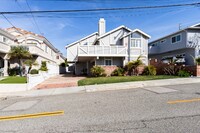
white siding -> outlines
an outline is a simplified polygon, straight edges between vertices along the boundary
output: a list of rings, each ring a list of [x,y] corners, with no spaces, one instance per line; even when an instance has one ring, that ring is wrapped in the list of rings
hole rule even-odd
[[[111,34],[104,37],[99,40],[101,46],[102,45],[122,45],[121,37],[128,33],[128,32],[123,29],[120,29],[112,33]]]

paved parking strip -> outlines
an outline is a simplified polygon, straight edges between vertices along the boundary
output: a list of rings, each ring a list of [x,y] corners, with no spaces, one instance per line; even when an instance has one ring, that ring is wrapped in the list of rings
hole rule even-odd
[[[164,87],[148,87],[143,89],[156,93],[160,94],[165,93],[176,92],[177,90],[172,89]]]

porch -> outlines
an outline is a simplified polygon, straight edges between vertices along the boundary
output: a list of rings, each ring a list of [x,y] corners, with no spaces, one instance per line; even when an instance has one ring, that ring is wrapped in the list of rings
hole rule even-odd
[[[78,61],[75,64],[75,74],[78,75],[90,75],[90,69],[94,66],[99,65],[97,66],[102,66],[105,70],[108,75],[115,69],[117,68],[115,67],[123,67],[125,64],[125,57],[78,57]]]

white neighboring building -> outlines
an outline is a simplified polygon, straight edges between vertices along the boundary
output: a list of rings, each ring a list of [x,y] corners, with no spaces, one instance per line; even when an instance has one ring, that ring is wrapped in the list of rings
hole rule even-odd
[[[49,71],[58,71],[54,73],[58,73],[59,71],[59,64],[65,61],[65,59],[62,55],[44,36],[39,35],[19,28],[13,27],[3,30],[2,28],[0,31],[0,68],[4,69],[4,75],[7,75],[7,69],[9,65],[11,68],[16,66],[19,62],[16,60],[7,58],[7,55],[10,50],[11,46],[25,46],[33,56],[33,58],[39,65],[37,66],[33,66],[37,69],[39,69],[42,61],[46,61],[48,66],[49,66]]]
[[[108,32],[106,32],[106,23],[105,21],[102,17],[99,21],[99,29],[98,31],[79,40],[67,45],[66,47],[67,51],[67,59],[70,65],[70,66],[69,70],[74,71],[75,75],[80,75],[85,73],[90,74],[90,70],[94,65],[98,65],[110,70],[111,71],[117,67],[121,67],[125,66],[126,63],[132,60],[136,60],[140,55],[144,64],[148,65],[148,40],[150,37],[149,35],[138,29],[136,29],[132,30],[122,25]]]

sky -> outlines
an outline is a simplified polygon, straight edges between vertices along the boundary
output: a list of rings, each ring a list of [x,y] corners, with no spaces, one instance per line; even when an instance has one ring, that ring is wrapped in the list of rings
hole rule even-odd
[[[121,25],[124,25],[129,28],[133,30],[137,28],[143,31],[153,37],[148,41],[152,41],[163,36],[179,30],[179,23],[182,29],[200,22],[200,6],[188,6],[186,7],[161,8],[159,9],[143,9],[120,11],[89,12],[85,13],[57,13],[33,14],[33,16],[30,14],[16,15],[5,15],[11,23],[15,26],[44,36],[58,49],[66,56],[66,51],[65,46],[86,36],[94,32],[98,32],[98,22],[100,18],[105,18],[106,22],[106,31],[109,31]],[[167,5],[172,4],[176,4],[191,3],[200,2],[200,0],[0,0],[0,12],[13,11],[30,11],[26,2],[27,1],[32,11],[47,10],[62,10],[85,9],[108,8],[125,7],[146,6]],[[12,27],[2,15],[0,15],[0,28],[5,28]],[[34,18],[36,22],[35,25]]]

